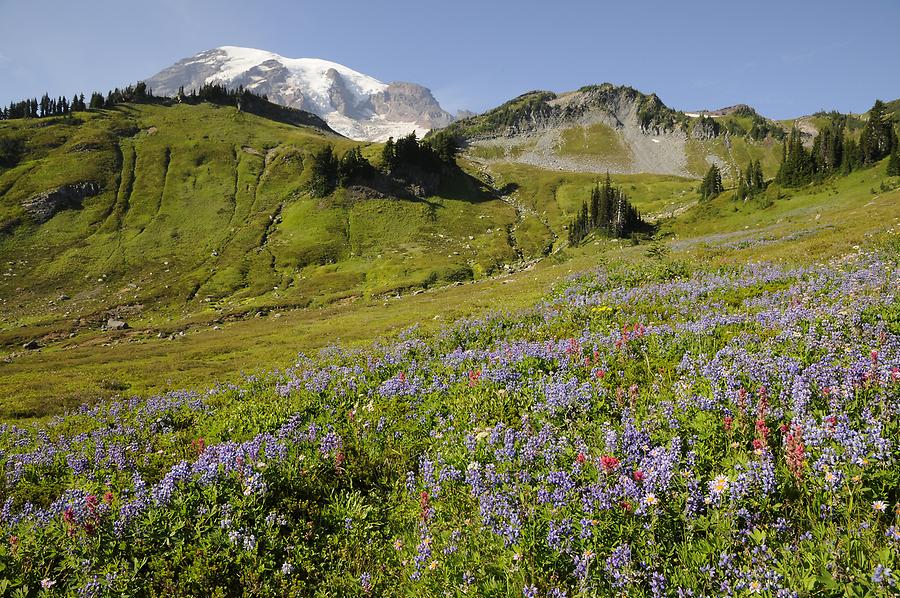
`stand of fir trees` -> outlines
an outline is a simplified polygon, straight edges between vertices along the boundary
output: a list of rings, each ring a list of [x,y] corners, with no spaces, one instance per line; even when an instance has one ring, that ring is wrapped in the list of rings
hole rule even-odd
[[[362,154],[359,146],[350,149],[339,159],[335,154],[331,145],[328,145],[312,156],[312,173],[309,186],[310,192],[316,197],[326,197],[335,191],[339,186],[345,187],[355,182],[362,182],[371,178],[376,173],[375,169]]]
[[[647,227],[646,223],[642,220],[639,211],[631,205],[625,193],[619,188],[612,186],[611,180],[608,173],[603,184],[594,186],[591,193],[590,202],[583,202],[579,213],[568,226],[568,240],[570,245],[578,245],[591,231],[598,230],[611,237],[624,238]]]
[[[762,169],[760,162],[758,160],[749,162],[746,170],[742,170],[739,174],[734,196],[734,199],[743,201],[749,199],[765,190],[766,186]]]
[[[845,133],[845,119],[841,114],[833,117],[830,124],[817,135],[810,151],[803,145],[800,131],[794,128],[783,145],[781,165],[775,179],[778,184],[787,187],[799,187],[835,174],[845,175],[860,168],[868,167],[893,154],[900,142],[894,128],[892,116],[881,101],[877,100],[869,112],[869,117],[859,136],[858,142]]]
[[[390,137],[383,148],[382,159],[388,173],[394,173],[415,168],[427,171],[439,171],[443,166],[452,164],[457,151],[457,146],[452,135],[440,132],[422,140],[417,139],[415,131],[404,137],[400,138],[395,141]]]
[[[724,191],[720,169],[716,165],[712,165],[704,177],[699,187],[698,191],[702,200],[708,200],[718,195]]]
[[[382,150],[382,160],[385,168],[382,175],[398,180],[416,179],[416,174],[425,173],[439,177],[444,168],[454,168],[457,145],[451,135],[439,133],[419,141],[414,133],[396,140],[389,138]],[[326,146],[312,157],[312,174],[309,186],[310,191],[314,196],[323,197],[330,195],[339,187],[346,187],[354,183],[369,183],[379,172],[362,154],[359,146],[349,150],[340,158],[335,155],[332,146]]]

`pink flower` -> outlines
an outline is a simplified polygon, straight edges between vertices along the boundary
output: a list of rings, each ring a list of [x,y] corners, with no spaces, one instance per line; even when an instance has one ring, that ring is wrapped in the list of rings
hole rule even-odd
[[[618,459],[609,455],[604,455],[600,457],[601,465],[605,472],[609,473],[613,471],[618,467],[619,463]]]

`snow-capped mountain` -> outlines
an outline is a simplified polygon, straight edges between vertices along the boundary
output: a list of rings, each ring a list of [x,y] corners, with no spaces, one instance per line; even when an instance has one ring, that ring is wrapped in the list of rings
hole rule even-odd
[[[220,83],[232,88],[242,86],[260,95],[267,95],[270,101],[311,112],[321,116],[336,131],[348,137],[363,140],[382,141],[391,136],[398,137],[414,131],[420,136],[432,128],[446,126],[452,119],[451,115],[442,109],[429,90],[421,85],[400,82],[387,84],[337,63],[313,58],[290,59],[267,51],[231,46],[224,46],[184,59],[144,81],[156,95],[175,95],[181,86],[187,91],[207,83]]]

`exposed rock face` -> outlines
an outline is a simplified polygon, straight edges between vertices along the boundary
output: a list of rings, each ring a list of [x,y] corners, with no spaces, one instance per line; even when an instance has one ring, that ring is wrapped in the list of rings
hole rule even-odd
[[[655,94],[645,95],[629,87],[602,84],[582,88],[576,91],[561,94],[545,91],[535,91],[524,94],[497,108],[481,115],[458,121],[452,127],[465,139],[487,139],[516,136],[569,125],[602,122],[617,128],[633,125],[645,134],[666,134],[680,129],[679,114],[664,105]]]
[[[654,94],[646,95],[630,87],[602,84],[560,94],[547,91],[535,91],[524,94],[497,108],[477,116],[452,123],[447,129],[474,146],[483,146],[487,154],[502,155],[504,159],[548,169],[600,173],[636,173],[647,172],[688,176],[685,148],[689,137],[689,118],[669,108]],[[596,126],[607,132],[609,150],[606,154],[587,152],[566,153],[561,151],[566,135],[579,130],[587,131]]]
[[[372,96],[370,101],[374,111],[388,120],[406,122],[413,121],[429,128],[438,128],[446,126],[453,120],[451,115],[442,109],[429,90],[421,85],[410,83],[396,82],[388,85],[386,89]]]
[[[37,194],[22,202],[22,206],[28,215],[38,223],[43,223],[49,220],[58,212],[65,209],[80,209],[84,198],[96,195],[100,192],[100,187],[94,182],[80,182],[63,186]]]
[[[720,132],[720,126],[714,119],[701,116],[694,124],[690,135],[695,139],[702,140],[707,140],[712,139],[718,136]]]
[[[291,59],[261,50],[224,46],[187,58],[145,80],[148,87],[157,95],[175,96],[181,86],[187,91],[209,83],[224,84],[230,88],[243,87],[278,104],[311,112],[323,118],[336,131],[351,138],[381,141],[390,136],[397,137],[416,131],[420,136],[432,128],[443,126],[452,121],[452,116],[442,109],[428,89],[413,83],[385,83],[336,63],[317,59]]]

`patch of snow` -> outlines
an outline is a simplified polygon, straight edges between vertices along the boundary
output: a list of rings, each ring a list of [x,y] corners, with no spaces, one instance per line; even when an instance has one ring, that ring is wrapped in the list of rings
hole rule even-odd
[[[422,138],[430,129],[419,126],[416,122],[406,122],[390,121],[379,115],[373,115],[369,118],[364,120],[353,119],[334,110],[323,117],[330,127],[339,133],[352,139],[362,139],[380,142],[386,141],[390,137],[397,139],[415,131],[417,138]]]
[[[335,109],[331,103],[330,92],[334,83],[327,73],[332,70],[338,73],[357,104],[364,102],[368,97],[382,91],[388,87],[385,83],[335,62],[312,58],[287,58],[271,52],[257,49],[232,46],[221,46],[219,51],[197,60],[216,68],[217,72],[206,79],[205,84],[220,83],[229,84],[249,70],[256,68],[266,71],[274,70],[275,66],[262,64],[271,61],[279,63],[288,71],[287,83],[301,92],[303,96],[313,103],[323,112]],[[265,80],[261,78],[255,82]]]

